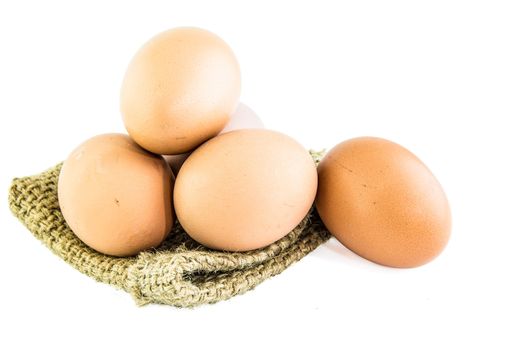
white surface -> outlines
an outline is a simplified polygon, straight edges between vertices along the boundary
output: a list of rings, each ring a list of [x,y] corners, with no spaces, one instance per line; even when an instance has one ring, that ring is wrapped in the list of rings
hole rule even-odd
[[[437,260],[421,268],[404,270],[386,268],[367,262],[331,241],[283,273],[259,286],[256,290],[219,304],[186,310],[162,306],[136,307],[128,294],[90,280],[55,257],[9,214],[5,200],[0,201],[1,331],[0,348],[101,348],[239,348],[280,348],[429,349],[472,348],[523,349],[523,325],[524,211],[523,127],[519,125],[524,116],[524,9],[521,1],[397,1],[321,2],[276,2],[186,1],[103,2],[5,1],[0,2],[0,136],[2,164],[0,187],[6,190],[12,177],[36,173],[62,160],[81,141],[98,133],[124,130],[119,115],[119,89],[124,70],[135,50],[153,34],[176,25],[202,26],[222,36],[236,51],[243,73],[242,101],[254,109],[268,127],[289,134],[310,148],[328,148],[345,139],[366,134],[389,138],[411,149],[432,169],[448,193],[454,216],[454,228],[449,246]]]

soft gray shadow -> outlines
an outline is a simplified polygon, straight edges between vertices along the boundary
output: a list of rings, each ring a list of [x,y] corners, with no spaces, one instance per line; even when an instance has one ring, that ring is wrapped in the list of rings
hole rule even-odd
[[[364,268],[378,268],[380,269],[395,270],[395,269],[378,264],[364,258],[358,255],[344,246],[335,238],[331,237],[328,241],[315,250],[313,257],[328,261],[334,262],[340,264],[357,266],[361,266]]]

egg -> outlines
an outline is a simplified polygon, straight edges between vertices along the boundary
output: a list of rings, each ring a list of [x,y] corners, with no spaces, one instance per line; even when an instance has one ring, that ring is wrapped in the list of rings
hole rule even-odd
[[[125,126],[130,136],[142,147],[156,154],[181,154],[189,151],[220,132],[229,120],[238,103],[241,82],[239,65],[231,48],[218,36],[203,29],[187,27],[182,27],[166,31],[154,37],[142,46],[131,61],[125,74],[121,90],[121,110]]]
[[[239,104],[235,111],[231,116],[230,120],[222,130],[220,134],[231,131],[235,130],[246,129],[263,129],[264,125],[262,121],[252,109],[243,103],[239,103]]]
[[[328,230],[345,246],[359,255],[376,263],[393,267],[416,267],[429,262],[441,253],[449,240],[451,229],[451,213],[447,198],[439,182],[427,167],[413,154],[402,146],[384,139],[369,137],[348,140],[339,144],[328,152],[318,167],[319,185],[316,201],[316,207],[321,218]]]
[[[63,163],[58,180],[58,191],[59,205],[64,218],[70,228],[85,244],[101,253],[117,256],[127,256],[134,255],[143,250],[158,246],[164,239],[172,227],[174,214],[172,202],[173,177],[164,159],[142,149],[126,135],[118,134],[104,134],[89,139],[76,148]]]
[[[317,176],[315,164],[307,151],[296,141],[290,137],[278,132],[262,129],[243,129],[222,134],[208,141],[194,151],[184,163],[179,171],[174,190],[174,202],[176,214],[181,225],[193,239],[210,248],[231,251],[245,251],[264,247],[283,237],[298,225],[312,207],[317,187]]]
[[[219,134],[235,130],[246,129],[260,129],[265,127],[263,123],[253,110],[243,103],[239,103],[239,104],[235,111],[232,115],[230,120]],[[190,152],[174,155],[164,155],[164,156],[175,176],[178,174],[180,168],[184,162],[189,156]]]

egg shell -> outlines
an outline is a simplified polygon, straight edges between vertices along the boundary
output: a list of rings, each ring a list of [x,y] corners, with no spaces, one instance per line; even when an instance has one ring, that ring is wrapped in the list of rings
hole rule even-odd
[[[243,103],[239,103],[238,106],[232,115],[229,121],[219,134],[235,130],[246,129],[263,129],[264,125],[262,121],[252,109]]]
[[[246,105],[242,103],[239,103],[235,111],[232,115],[230,120],[219,134],[235,130],[246,129],[260,129],[264,128],[264,124],[254,111]],[[175,176],[177,175],[183,163],[189,156],[191,152],[174,155],[164,155],[164,156]]]
[[[225,126],[238,103],[241,83],[239,66],[234,54],[228,45],[216,35],[203,29],[186,27],[182,27],[166,31],[152,38],[138,51],[128,66],[121,88],[121,110],[125,126],[130,136],[142,147],[157,154],[180,154],[190,151],[208,139],[218,134]]]
[[[58,194],[60,209],[67,223],[72,230],[85,244],[102,253],[117,256],[125,256],[134,255],[143,250],[158,246],[164,239],[172,227],[174,214],[172,202],[173,176],[166,162],[161,156],[155,155],[142,149],[126,135],[118,134],[105,134],[91,138],[76,148],[64,162],[58,179]]]
[[[341,143],[328,152],[318,167],[319,185],[316,201],[316,206],[322,220],[330,232],[345,246],[361,256],[377,263],[393,267],[413,267],[425,264],[440,254],[449,240],[451,229],[451,214],[449,204],[442,187],[428,168],[412,153],[398,144],[384,139],[369,137],[348,140]]]
[[[175,184],[174,193],[175,211],[182,226],[192,238],[204,245],[215,249],[233,251],[245,251],[264,247],[283,237],[299,224],[313,204],[317,187],[317,175],[314,163],[308,152],[297,142],[288,136],[274,131],[259,129],[243,129],[222,134],[210,140],[195,150],[183,164]]]

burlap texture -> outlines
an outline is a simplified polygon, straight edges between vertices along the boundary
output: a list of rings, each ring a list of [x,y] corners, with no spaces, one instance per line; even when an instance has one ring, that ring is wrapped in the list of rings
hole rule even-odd
[[[283,238],[268,247],[248,252],[238,253],[214,251],[206,248],[191,239],[177,222],[165,242],[159,248],[141,253],[136,257],[119,258],[101,254],[88,247],[75,236],[66,223],[59,208],[57,193],[57,182],[61,164],[38,175],[14,179],[9,191],[9,203],[11,211],[27,228],[53,252],[76,269],[98,281],[110,284],[129,292],[139,305],[150,303],[166,304],[181,307],[191,307],[206,303],[213,303],[227,299],[252,289],[265,280],[278,274],[316,248],[330,237],[315,211],[311,211],[297,227]],[[319,154],[313,153],[314,158],[318,162]]]

